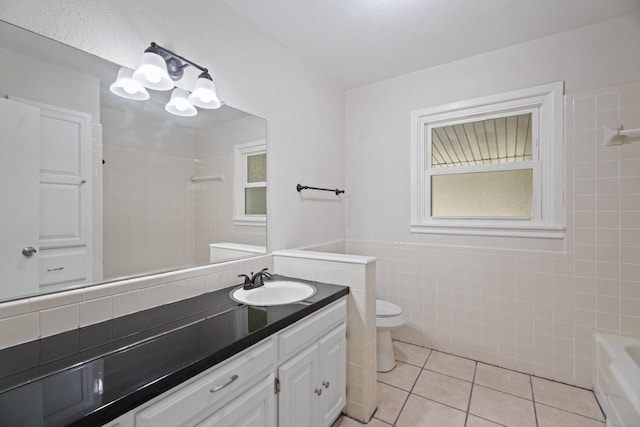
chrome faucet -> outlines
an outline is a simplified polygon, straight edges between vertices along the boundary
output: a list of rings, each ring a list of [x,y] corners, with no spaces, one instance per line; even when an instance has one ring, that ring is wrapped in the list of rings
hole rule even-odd
[[[266,278],[267,280],[272,279],[273,275],[267,271],[269,268],[265,268],[260,271],[256,273],[251,272],[251,277],[245,274],[238,275],[238,277],[244,277],[243,289],[246,290],[254,289],[264,285],[264,279]]]

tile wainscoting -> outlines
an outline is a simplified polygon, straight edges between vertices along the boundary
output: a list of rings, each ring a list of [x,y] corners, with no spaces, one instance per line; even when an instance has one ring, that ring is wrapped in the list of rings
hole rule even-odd
[[[408,323],[395,334],[398,339],[511,369],[592,389],[593,353],[593,332],[600,332],[640,338],[640,141],[635,140],[619,146],[604,146],[603,127],[617,128],[622,124],[627,128],[640,127],[640,81],[565,95],[565,213],[567,234],[559,251],[504,248],[455,246],[347,239],[346,253],[377,257],[377,296],[402,306]]]

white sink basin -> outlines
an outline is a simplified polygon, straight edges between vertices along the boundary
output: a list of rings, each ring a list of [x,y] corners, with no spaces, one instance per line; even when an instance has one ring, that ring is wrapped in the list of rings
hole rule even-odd
[[[295,303],[311,297],[317,292],[316,288],[310,285],[300,282],[283,280],[281,281],[265,282],[264,286],[249,290],[245,290],[241,287],[234,290],[230,293],[230,297],[234,300],[243,304],[259,306],[269,306]]]

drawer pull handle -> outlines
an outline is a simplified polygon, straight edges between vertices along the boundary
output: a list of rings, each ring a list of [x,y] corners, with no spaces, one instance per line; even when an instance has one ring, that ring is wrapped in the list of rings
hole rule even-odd
[[[324,387],[328,389],[330,385],[330,382],[328,381],[323,381],[322,384]]]
[[[55,268],[47,269],[47,273],[48,272],[60,271],[64,269],[64,267],[59,267]]]
[[[228,386],[238,379],[239,378],[238,375],[233,375],[228,382],[220,386],[217,386],[211,389],[210,390],[211,393],[214,393]]]
[[[315,389],[315,393],[319,396],[321,396],[322,392],[322,388],[319,387]]]

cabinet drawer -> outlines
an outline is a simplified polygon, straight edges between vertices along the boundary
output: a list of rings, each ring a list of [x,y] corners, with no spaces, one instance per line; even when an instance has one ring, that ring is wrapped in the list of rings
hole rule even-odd
[[[235,357],[223,366],[215,367],[201,377],[190,384],[181,387],[167,396],[162,396],[159,401],[136,413],[135,420],[135,426],[162,427],[174,427],[189,424],[194,424],[215,411],[255,383],[256,379],[261,378],[266,373],[274,369],[275,355],[275,347],[272,339],[244,353]]]
[[[315,314],[282,332],[279,337],[279,360],[286,360],[310,344],[317,341],[320,337],[340,324],[346,321],[346,298],[339,301],[322,310],[319,314]]]
[[[39,258],[40,278],[40,285],[50,285],[87,279],[87,253],[83,248],[76,250],[42,250]]]
[[[273,373],[229,404],[221,409],[201,423],[196,427],[227,427],[246,426],[275,427],[276,422],[275,403],[275,396],[273,388],[275,377]]]

